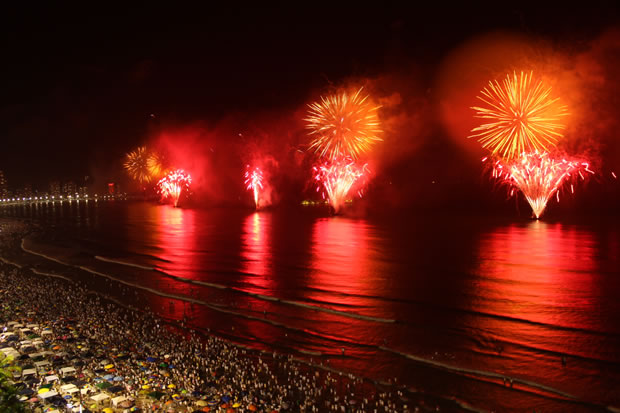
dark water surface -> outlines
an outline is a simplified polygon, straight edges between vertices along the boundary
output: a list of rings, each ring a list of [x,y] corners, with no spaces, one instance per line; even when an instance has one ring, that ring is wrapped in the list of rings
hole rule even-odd
[[[308,208],[256,212],[232,209],[179,209],[154,204],[125,202],[91,203],[1,207],[0,216],[32,218],[41,223],[45,233],[25,240],[25,249],[86,269],[84,278],[100,279],[96,288],[111,289],[107,276],[120,280],[145,296],[151,308],[164,317],[188,320],[189,324],[246,345],[290,354],[372,379],[393,380],[423,392],[455,399],[486,411],[619,411],[620,405],[620,223],[616,220],[594,220],[572,224],[507,218],[497,219],[467,216],[411,216],[392,218],[329,217],[323,210]],[[117,296],[130,301],[126,293],[118,290]]]

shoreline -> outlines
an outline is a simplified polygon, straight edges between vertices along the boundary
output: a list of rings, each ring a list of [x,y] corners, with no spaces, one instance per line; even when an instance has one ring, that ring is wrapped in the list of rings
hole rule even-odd
[[[77,349],[78,345],[94,348],[93,342],[97,343],[97,354],[114,361],[121,352],[129,362],[112,367],[120,374],[113,377],[125,385],[124,390],[117,390],[133,400],[136,407],[152,409],[154,405],[161,411],[192,411],[216,407],[238,411],[415,411],[421,410],[434,411],[447,402],[388,383],[378,383],[335,370],[327,365],[318,365],[293,356],[255,349],[217,337],[207,332],[184,328],[177,320],[165,320],[149,312],[129,306],[112,297],[103,297],[100,293],[91,291],[61,275],[46,273],[30,267],[12,268],[13,262],[3,257],[5,263],[0,265],[3,303],[23,303],[18,313],[16,307],[2,313],[3,324],[26,316],[25,310],[35,312],[30,324],[49,325],[60,316],[72,323],[59,326],[64,330],[71,327],[77,334],[69,344],[64,340],[48,344],[71,350],[72,355],[84,356]],[[2,250],[14,248],[27,230],[27,225],[16,220],[2,220]],[[90,385],[108,374],[90,376],[80,368],[78,380],[88,379]],[[160,402],[147,395],[156,387],[164,393]],[[173,367],[160,369],[146,362],[149,358]],[[92,369],[97,358],[87,358],[82,361],[94,372],[101,369]],[[43,312],[36,302],[54,302],[54,305]],[[84,404],[84,406],[102,410],[106,402],[100,405]],[[19,295],[25,288],[34,293],[29,297]],[[458,402],[453,401],[442,407],[458,408]],[[143,384],[151,387],[142,389]],[[68,366],[70,360],[63,360]]]

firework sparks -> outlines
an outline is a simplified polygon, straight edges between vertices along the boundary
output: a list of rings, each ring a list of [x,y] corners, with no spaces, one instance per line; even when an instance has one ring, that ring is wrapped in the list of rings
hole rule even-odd
[[[146,166],[150,175],[156,179],[160,177],[165,174],[165,169],[163,164],[164,164],[162,155],[156,152],[151,152],[148,157],[146,161]]]
[[[541,216],[550,198],[555,194],[559,202],[559,190],[573,178],[578,176],[585,180],[585,173],[594,173],[589,167],[589,163],[581,161],[562,159],[557,160],[550,157],[548,153],[523,153],[520,158],[505,164],[498,160],[495,162],[492,173],[493,177],[518,188],[523,194],[530,205],[536,218]],[[574,186],[571,181],[570,188],[574,194]],[[511,195],[515,192],[513,188]]]
[[[335,212],[338,212],[345,202],[351,188],[369,173],[368,165],[366,164],[359,168],[351,158],[343,158],[335,161],[327,161],[322,164],[313,167],[314,171],[314,178],[317,183],[317,192],[322,192],[323,199],[328,199]],[[358,185],[360,188],[357,195],[362,196],[362,189],[363,185]]]
[[[377,111],[380,107],[373,104],[368,97],[361,94],[362,87],[354,93],[350,94],[343,92],[326,98],[321,96],[321,101],[309,105],[309,116],[304,120],[308,122],[307,128],[311,130],[310,134],[313,138],[309,148],[314,151],[321,157],[325,157],[333,161],[346,156],[356,159],[362,154],[368,152],[375,143],[382,140],[379,120]]]
[[[150,173],[149,174],[148,161],[149,155],[145,146],[142,146],[127,154],[124,163],[124,167],[130,176],[141,184],[148,183],[151,181],[152,177]]]
[[[259,207],[259,191],[263,189],[263,173],[260,168],[256,167],[252,170],[248,164],[247,169],[244,175],[245,180],[246,188],[253,191],[254,197],[255,205],[258,210]]]
[[[568,114],[565,106],[558,104],[559,98],[551,99],[551,87],[547,87],[540,81],[534,81],[532,72],[528,73],[521,72],[519,77],[515,71],[512,76],[508,75],[501,85],[498,81],[490,82],[487,87],[482,90],[478,99],[485,103],[487,107],[472,107],[476,112],[476,117],[489,121],[472,130],[473,134],[468,137],[476,137],[483,147],[489,149],[493,154],[508,160],[517,157],[522,153],[539,152],[547,152],[551,150],[562,136],[564,125],[559,121]]]
[[[182,170],[178,169],[168,173],[167,175],[158,182],[158,190],[162,197],[162,200],[169,199],[173,202],[174,206],[177,207],[179,202],[180,197],[182,194],[183,190],[189,191],[189,187],[191,183],[191,176]]]

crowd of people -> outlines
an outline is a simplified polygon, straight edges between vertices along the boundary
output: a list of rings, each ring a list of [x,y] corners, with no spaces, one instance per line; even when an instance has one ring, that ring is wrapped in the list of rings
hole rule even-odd
[[[291,411],[388,412],[417,411],[420,407],[435,411],[436,407],[423,406],[412,408],[403,394],[394,386],[382,387],[355,377],[310,365],[285,354],[269,353],[245,348],[212,335],[206,335],[161,319],[151,312],[133,309],[68,280],[37,275],[28,268],[16,268],[6,262],[0,266],[0,294],[1,300],[0,325],[9,330],[14,326],[38,326],[25,331],[31,336],[14,338],[11,343],[0,343],[0,347],[26,342],[31,351],[50,362],[27,382],[16,376],[16,385],[21,388],[27,387],[36,395],[49,376],[58,376],[53,389],[68,402],[60,407],[79,406],[96,411],[152,410],[159,411]],[[32,409],[45,409],[47,399],[23,396],[22,400]],[[64,396],[60,390],[72,381],[80,386],[80,391]],[[57,374],[68,366],[76,370],[68,379]],[[21,353],[18,361],[23,365],[32,363],[32,359]],[[112,399],[122,396],[122,407],[111,403]],[[39,348],[32,348],[32,340],[38,340]],[[1,236],[11,237],[6,230]],[[49,331],[44,337],[41,331]]]

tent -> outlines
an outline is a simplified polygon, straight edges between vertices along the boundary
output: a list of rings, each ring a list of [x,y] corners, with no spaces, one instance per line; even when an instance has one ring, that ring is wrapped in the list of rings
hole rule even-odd
[[[112,403],[114,407],[115,407],[122,402],[129,399],[125,396],[117,396],[119,397],[112,398]]]
[[[110,396],[104,393],[99,393],[90,397],[91,399],[97,402],[110,398]]]
[[[76,369],[73,367],[64,367],[59,370],[60,374],[64,376],[68,374],[72,374],[76,373]]]
[[[38,397],[42,399],[46,399],[51,397],[54,396],[58,395],[58,393],[57,392],[52,390],[53,391],[49,391],[39,394]]]

